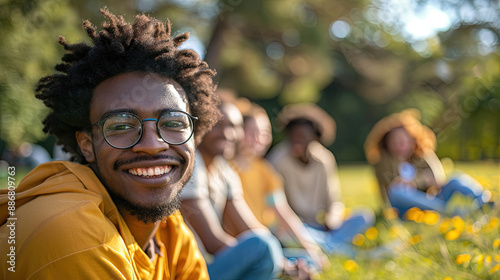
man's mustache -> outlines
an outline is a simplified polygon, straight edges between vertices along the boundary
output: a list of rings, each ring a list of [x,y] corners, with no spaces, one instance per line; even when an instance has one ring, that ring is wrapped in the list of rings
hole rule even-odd
[[[180,163],[181,164],[185,164],[185,160],[183,158],[175,156],[169,155],[153,155],[151,156],[139,156],[131,159],[125,160],[118,160],[114,163],[113,168],[114,170],[118,170],[119,167],[123,165],[128,164],[139,162],[150,161],[165,159],[176,161]]]

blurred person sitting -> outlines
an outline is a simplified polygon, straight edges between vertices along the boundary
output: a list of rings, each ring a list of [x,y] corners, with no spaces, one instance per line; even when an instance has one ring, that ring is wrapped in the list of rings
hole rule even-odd
[[[284,229],[288,236],[295,238],[307,253],[301,252],[297,254],[292,250],[285,250],[285,256],[290,257],[300,257],[308,254],[315,263],[316,268],[320,268],[327,262],[327,258],[318,245],[309,234],[301,221],[289,206],[283,188],[283,181],[281,177],[267,160],[263,158],[270,146],[272,141],[271,124],[266,111],[261,107],[244,98],[239,98],[236,104],[242,113],[244,122],[244,138],[239,140],[237,154],[232,162],[241,180],[246,202],[259,221],[273,230],[273,233],[279,237],[279,232],[273,223],[274,213],[279,219],[280,229]],[[281,239],[281,243],[287,243]]]
[[[491,196],[490,191],[484,191],[481,185],[471,177],[465,174],[461,174],[453,177],[447,181],[443,166],[434,151],[436,147],[436,137],[431,129],[421,124],[419,111],[415,109],[408,109],[398,113],[392,114],[378,121],[366,138],[364,147],[367,160],[374,167],[383,200],[390,205],[398,210],[401,218],[407,210],[413,207],[417,207],[423,210],[433,210],[444,213],[448,202],[455,193],[460,193],[472,198],[476,207],[481,207]]]
[[[372,210],[367,208],[358,208],[348,217],[345,212],[345,207],[341,200],[341,189],[337,165],[334,155],[320,143],[330,144],[334,141],[336,124],[332,117],[315,104],[297,104],[285,106],[278,116],[278,122],[285,130],[287,139],[278,144],[270,151],[268,158],[282,176],[284,180],[284,186],[286,197],[290,206],[301,219],[312,236],[327,252],[349,253],[350,244],[353,236],[358,233],[363,232],[374,223],[374,214]]]
[[[219,106],[223,117],[214,127],[212,131],[206,134],[198,148],[196,155],[195,170],[191,179],[183,190],[182,195],[183,201],[181,207],[182,213],[188,223],[198,237],[200,247],[204,248],[207,253],[212,255],[212,260],[206,255],[210,277],[214,279],[271,279],[280,272],[283,266],[283,257],[279,243],[276,239],[256,218],[244,200],[240,179],[227,160],[233,158],[237,135],[243,133],[242,127],[243,121],[239,110],[232,104],[224,102]]]
[[[45,162],[52,161],[49,153],[43,146],[36,144],[27,142],[23,142],[23,143],[13,150],[11,151],[5,151],[2,157],[5,160],[11,164],[9,165],[15,166],[18,168],[23,167],[28,171]]]

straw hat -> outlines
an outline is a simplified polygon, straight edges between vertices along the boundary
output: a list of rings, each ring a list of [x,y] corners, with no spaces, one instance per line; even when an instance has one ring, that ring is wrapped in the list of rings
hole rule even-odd
[[[394,128],[403,127],[415,140],[416,146],[414,154],[420,157],[431,151],[434,151],[436,147],[436,137],[432,130],[426,126],[422,125],[420,121],[421,115],[417,109],[412,109],[401,110],[401,112],[392,114],[378,121],[368,135],[364,144],[365,155],[368,162],[373,165],[380,161],[382,147],[381,143],[385,135]]]
[[[279,129],[284,129],[290,121],[297,119],[305,119],[313,122],[320,132],[321,134],[320,140],[323,145],[328,146],[334,143],[336,132],[336,124],[333,118],[325,111],[315,104],[309,103],[303,103],[299,104],[293,104],[285,106],[278,115],[276,120],[276,124]]]
[[[254,117],[258,115],[264,115],[268,118],[268,115],[265,109],[256,103],[255,103],[244,97],[239,97],[234,103],[234,104],[240,111],[243,117]]]

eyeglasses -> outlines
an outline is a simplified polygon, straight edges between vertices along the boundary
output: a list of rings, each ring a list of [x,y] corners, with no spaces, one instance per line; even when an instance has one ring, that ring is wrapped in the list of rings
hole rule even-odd
[[[125,112],[113,114],[91,125],[94,126],[101,126],[103,135],[106,142],[111,146],[118,149],[122,149],[131,148],[139,142],[143,133],[143,123],[147,121],[155,121],[157,132],[165,142],[171,145],[180,145],[185,143],[192,137],[193,133],[194,122],[198,119],[183,111],[172,110],[164,113],[158,119],[152,118],[141,119],[135,114]]]

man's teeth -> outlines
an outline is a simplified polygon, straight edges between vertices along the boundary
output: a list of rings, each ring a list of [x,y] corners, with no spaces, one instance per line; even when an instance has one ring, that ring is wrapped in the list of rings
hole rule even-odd
[[[129,169],[128,172],[133,175],[144,176],[144,177],[149,176],[157,176],[162,175],[169,172],[172,168],[172,166],[171,166],[165,165],[167,166],[160,166],[145,168],[137,168]]]

